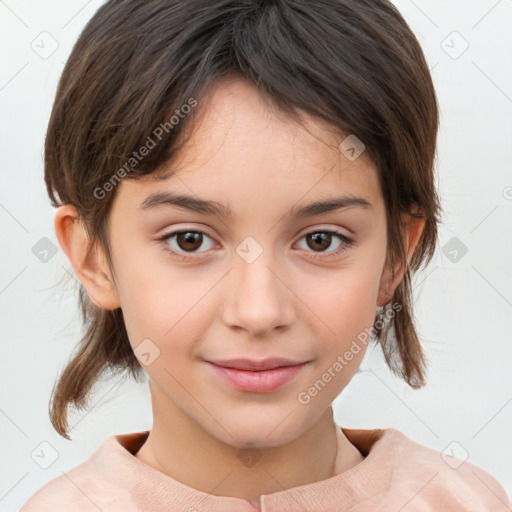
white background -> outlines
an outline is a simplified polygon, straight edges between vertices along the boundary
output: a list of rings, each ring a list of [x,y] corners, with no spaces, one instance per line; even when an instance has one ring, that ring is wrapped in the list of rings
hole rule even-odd
[[[444,211],[439,248],[430,266],[415,278],[416,320],[430,364],[427,387],[416,392],[390,374],[379,350],[368,351],[361,369],[334,404],[336,423],[352,428],[396,428],[414,440],[441,452],[455,440],[455,456],[468,455],[468,461],[491,473],[512,496],[512,241],[512,72],[511,47],[512,1],[399,0],[395,2],[419,39],[431,68],[442,112],[437,161],[438,183]],[[0,81],[1,126],[0,252],[1,370],[0,426],[2,435],[0,512],[16,510],[43,484],[84,461],[108,435],[150,429],[152,418],[147,383],[137,384],[127,380],[102,382],[92,398],[91,409],[71,416],[72,442],[58,436],[49,422],[48,403],[51,387],[79,339],[81,330],[75,288],[57,285],[62,275],[72,270],[55,237],[52,210],[43,181],[42,151],[45,132],[58,78],[79,32],[102,2],[96,1],[24,1],[0,0],[0,34],[3,51]],[[30,454],[43,440],[53,445],[59,457],[48,469],[41,469]],[[32,252],[33,245],[46,236],[58,247],[57,255],[44,264]],[[467,247],[467,253],[455,261],[444,248],[454,236]],[[58,44],[55,53],[43,59],[30,46],[45,38],[45,49]]]

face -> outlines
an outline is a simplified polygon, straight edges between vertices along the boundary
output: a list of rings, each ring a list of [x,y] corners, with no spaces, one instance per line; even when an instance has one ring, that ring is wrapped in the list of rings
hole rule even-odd
[[[116,272],[116,292],[132,345],[150,379],[153,392],[159,395],[157,407],[175,409],[220,441],[240,447],[249,441],[261,446],[281,445],[295,438],[319,420],[354,375],[364,355],[366,345],[359,342],[359,351],[353,349],[359,334],[373,325],[386,254],[386,230],[385,207],[378,183],[377,172],[364,153],[352,162],[337,149],[344,137],[309,117],[306,128],[272,111],[247,83],[228,79],[212,90],[204,115],[176,160],[164,170],[175,173],[164,179],[147,178],[119,183],[111,214],[110,231],[113,264]],[[279,370],[258,375],[259,389],[250,377],[244,381],[248,388],[228,382],[220,374],[246,375],[238,371],[223,371],[209,362],[236,359],[264,360],[279,357],[302,365],[289,371]],[[303,209],[312,203],[339,199],[345,196],[362,199],[336,209]],[[147,200],[156,193],[190,197],[179,201]],[[193,201],[210,201],[219,211],[204,206],[194,209]],[[343,357],[352,347],[352,358]]]

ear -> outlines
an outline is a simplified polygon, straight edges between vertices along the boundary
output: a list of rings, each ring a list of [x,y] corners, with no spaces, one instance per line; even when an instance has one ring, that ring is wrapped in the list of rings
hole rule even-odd
[[[68,204],[58,207],[54,221],[54,226],[59,243],[69,260],[77,276],[85,288],[91,301],[97,307],[110,310],[120,307],[120,302],[104,254],[96,245],[92,246],[75,207]]]
[[[396,262],[393,268],[388,265],[385,266],[381,278],[378,295],[377,306],[384,306],[391,300],[396,289],[400,283],[406,271],[416,247],[420,239],[427,219],[414,217],[403,213],[403,218],[405,218],[406,226],[404,232],[404,247],[406,251],[407,266],[402,265],[400,261]],[[413,213],[419,213],[417,207]]]

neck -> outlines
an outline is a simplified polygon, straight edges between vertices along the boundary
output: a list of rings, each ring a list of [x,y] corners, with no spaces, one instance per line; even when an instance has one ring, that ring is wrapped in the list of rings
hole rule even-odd
[[[259,508],[259,497],[263,494],[269,494],[323,480],[345,471],[360,462],[363,458],[359,452],[336,426],[333,419],[331,407],[309,428],[296,438],[283,445],[272,447],[251,447],[243,449],[226,444],[211,435],[168,400],[158,396],[163,391],[152,389],[154,424],[146,441],[135,456],[141,461],[189,487],[214,495],[246,499]]]

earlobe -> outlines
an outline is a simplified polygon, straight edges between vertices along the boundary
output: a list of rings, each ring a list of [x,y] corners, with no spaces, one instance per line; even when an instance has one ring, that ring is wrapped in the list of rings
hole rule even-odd
[[[376,305],[379,307],[385,306],[391,299],[393,295],[395,288],[391,289],[392,288],[389,283],[388,270],[386,269],[383,273],[380,284]]]
[[[54,225],[57,238],[62,249],[68,258],[78,278],[85,288],[92,303],[99,308],[111,310],[120,307],[120,302],[104,258],[102,258],[96,244],[92,246],[85,230],[80,221],[78,213],[74,206],[66,204],[59,207],[55,215]]]
[[[392,298],[396,289],[402,280],[407,268],[400,262],[396,262],[392,271],[389,265],[386,266],[382,274],[378,293],[377,306],[385,306]],[[420,239],[424,229],[426,221],[424,217],[420,217],[408,216],[404,237],[404,245],[408,267],[415,249]],[[417,208],[414,213],[418,213]]]

